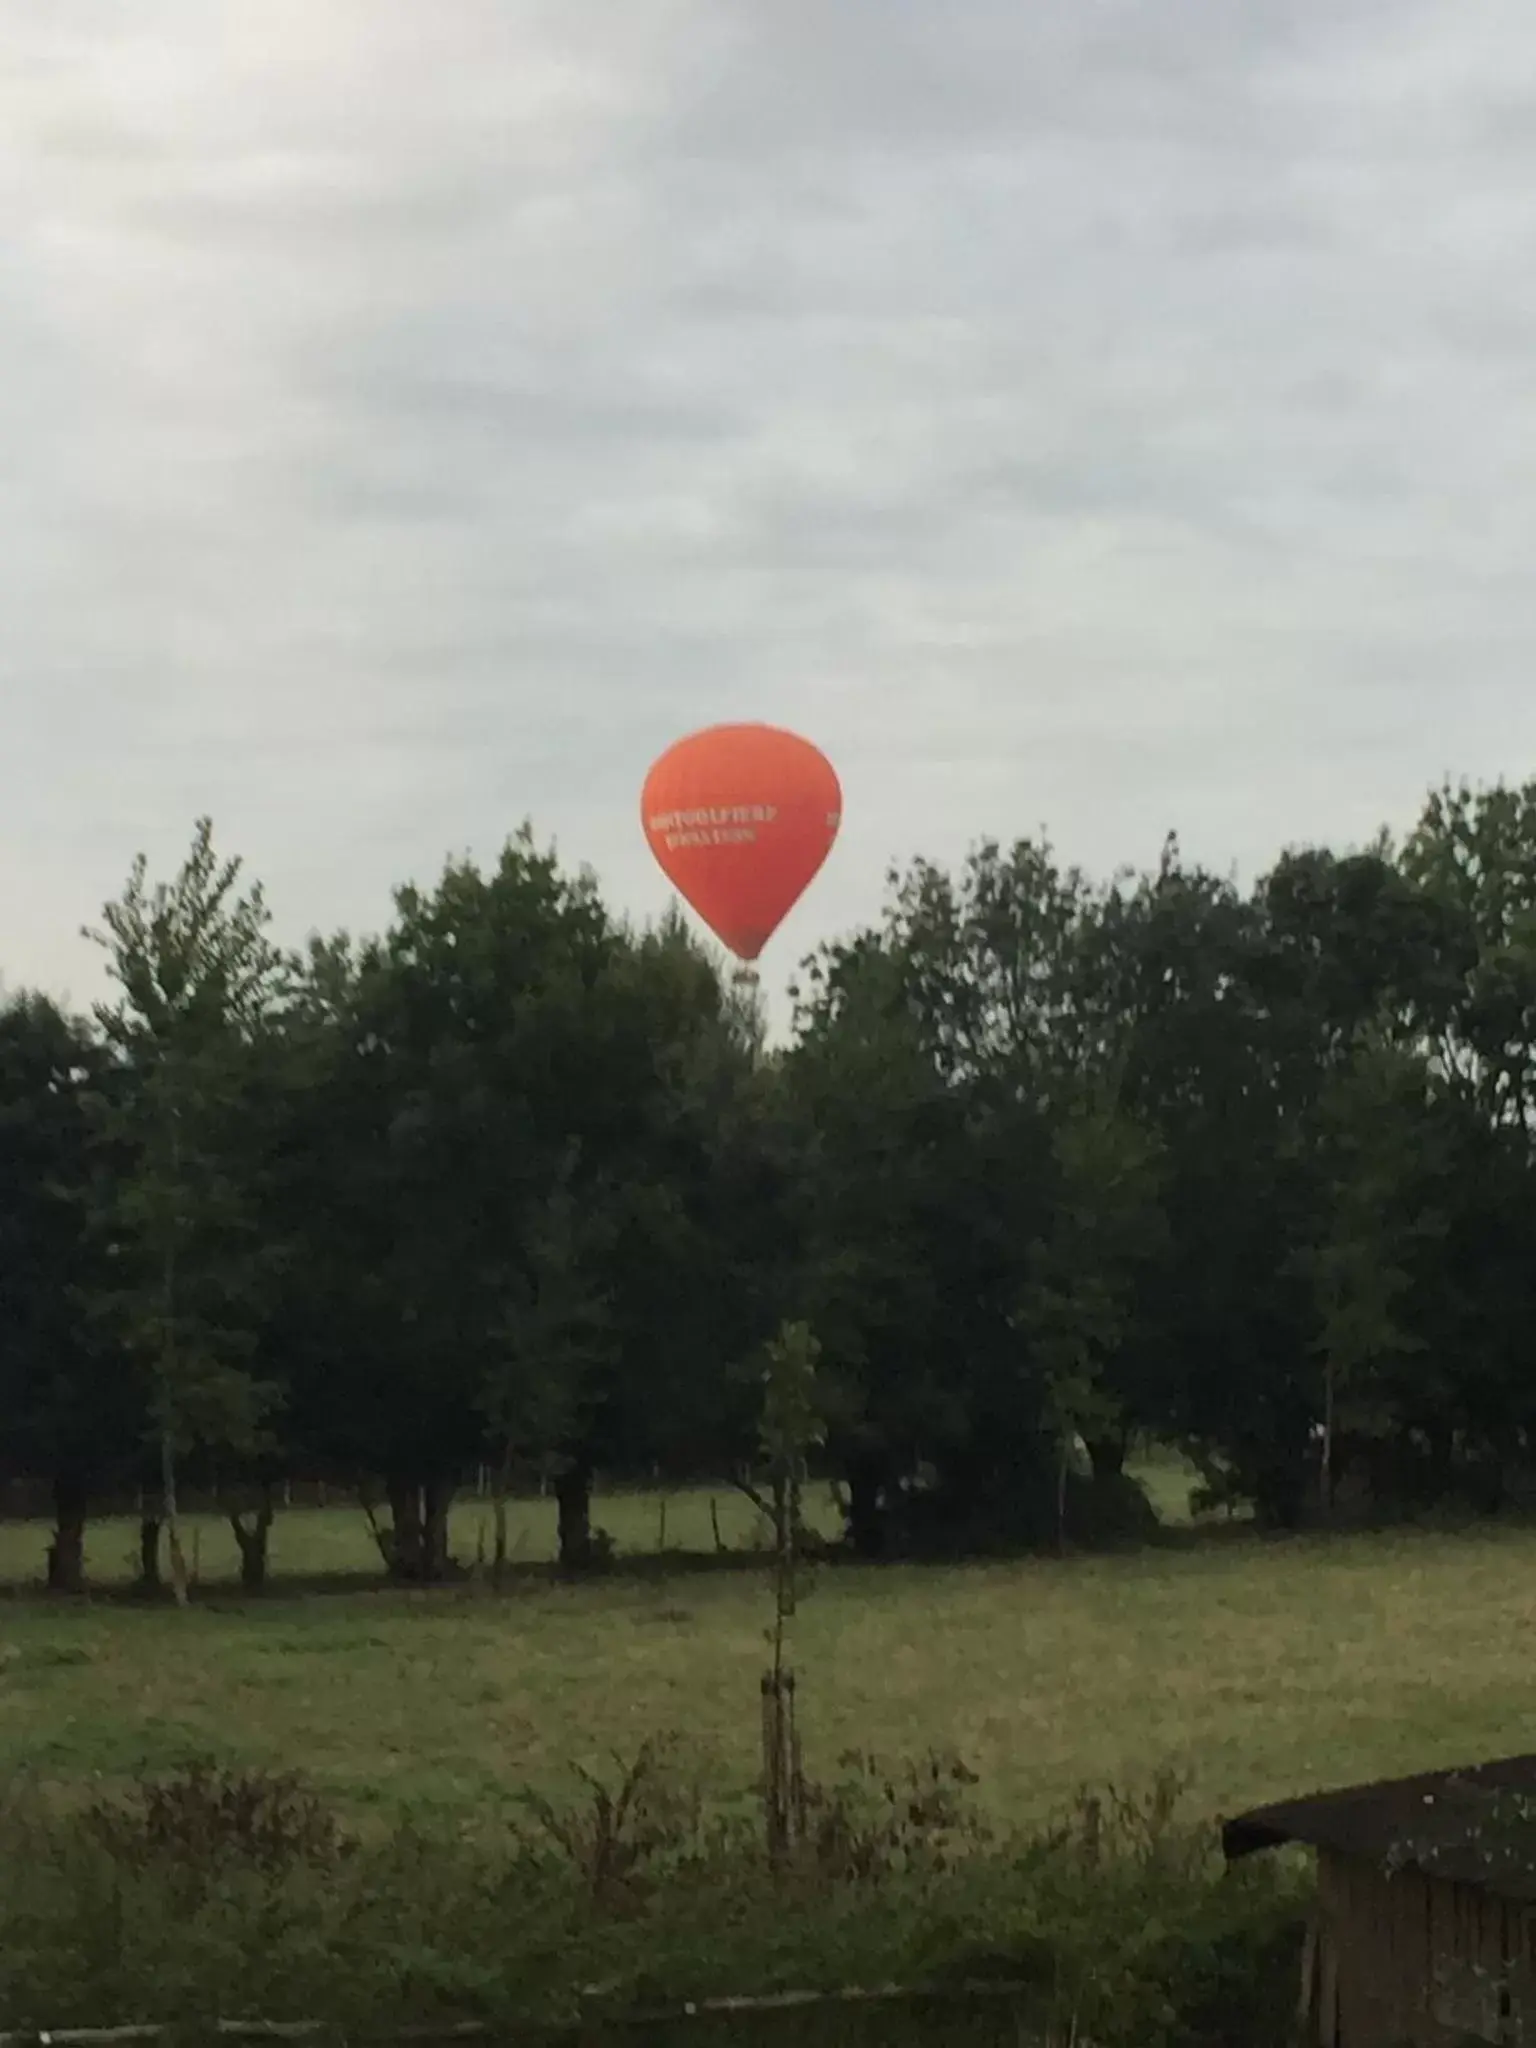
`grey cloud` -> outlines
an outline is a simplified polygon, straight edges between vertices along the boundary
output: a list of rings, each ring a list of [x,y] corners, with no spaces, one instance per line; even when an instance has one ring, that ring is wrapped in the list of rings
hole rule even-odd
[[[1536,20],[1521,6],[1111,0],[1058,9],[916,0],[599,0],[587,10],[517,1],[275,0],[261,10],[0,0],[0,699],[0,862],[15,879],[6,974],[80,988],[97,969],[72,936],[141,844],[166,865],[204,807],[264,876],[288,926],[376,923],[395,882],[466,846],[485,854],[527,812],[640,913],[664,900],[634,822],[643,767],[678,731],[721,717],[765,715],[806,729],[834,754],[847,784],[846,837],[780,953],[876,909],[886,859],[1051,823],[1065,853],[1099,868],[1150,857],[1170,824],[1203,859],[1253,868],[1295,837],[1363,838],[1446,768],[1522,774],[1536,748],[1532,579],[1536,202],[1520,112],[1536,95]]]
[[[738,42],[716,74],[701,68],[678,128],[683,147],[725,156],[772,146],[840,152],[876,148],[909,154],[939,147],[1017,151],[1041,134],[1074,133],[1084,120],[1109,119],[1119,134],[1160,127],[1167,110],[1204,106],[1206,121],[1233,120],[1232,98],[1248,85],[1257,59],[1296,40],[1294,10],[1265,6],[1232,9],[1209,1],[1153,12],[1129,0],[1057,10],[1022,10],[1003,0],[974,0],[941,24],[920,0],[853,0],[833,11],[808,0],[780,0],[778,5],[737,10]]]
[[[732,420],[718,408],[648,392],[639,380],[580,375],[569,363],[510,360],[500,376],[482,358],[480,366],[455,367],[450,346],[437,366],[428,362],[415,369],[360,365],[333,373],[327,395],[338,414],[359,413],[371,421],[384,417],[396,428],[432,436],[446,434],[569,447],[625,450],[633,444],[659,443],[666,445],[715,442],[730,435]],[[431,354],[430,340],[420,352]]]

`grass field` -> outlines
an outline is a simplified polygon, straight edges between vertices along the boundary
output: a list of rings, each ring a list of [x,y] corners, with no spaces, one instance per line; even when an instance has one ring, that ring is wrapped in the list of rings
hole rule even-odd
[[[765,1542],[765,1531],[755,1508],[740,1492],[724,1486],[659,1493],[620,1491],[601,1495],[593,1501],[593,1525],[608,1530],[621,1556],[631,1559],[668,1552],[708,1556],[719,1538],[727,1550],[742,1551]],[[272,1535],[271,1568],[275,1578],[376,1576],[380,1559],[362,1511],[352,1508],[280,1514]],[[136,1577],[139,1563],[137,1522],[121,1518],[96,1521],[88,1529],[87,1571],[94,1586],[127,1585]],[[41,1583],[51,1530],[43,1521],[0,1523],[0,1586],[23,1588]],[[509,1506],[509,1542],[514,1563],[552,1563],[556,1554],[556,1517],[553,1499],[519,1499]],[[197,1574],[203,1585],[235,1584],[238,1576],[238,1548],[226,1522],[216,1517],[191,1517],[188,1523]],[[1161,1520],[1172,1527],[1187,1522],[1191,1473],[1178,1459],[1165,1454],[1143,1462],[1137,1471]],[[490,1552],[493,1540],[491,1503],[461,1496],[453,1515],[453,1549],[462,1562]],[[840,1518],[827,1492],[813,1487],[805,1501],[808,1519],[830,1537],[840,1531]]]
[[[793,1630],[809,1765],[829,1775],[846,1747],[913,1756],[931,1745],[958,1750],[981,1776],[977,1799],[1021,1821],[1050,1810],[1083,1782],[1140,1781],[1166,1765],[1191,1776],[1191,1806],[1210,1813],[1313,1786],[1536,1747],[1531,1640],[1536,1614],[1536,1532],[1491,1528],[1475,1533],[1261,1543],[1241,1536],[1125,1557],[953,1568],[828,1568],[817,1573]],[[648,1574],[571,1587],[531,1574],[499,1598],[477,1590],[275,1595],[249,1606],[213,1591],[189,1614],[105,1602],[56,1607],[18,1593],[0,1609],[0,1769],[70,1793],[202,1755],[265,1766],[302,1766],[351,1813],[456,1827],[495,1823],[524,1785],[558,1793],[574,1764],[603,1768],[650,1736],[675,1731],[707,1785],[739,1791],[751,1781],[768,1599],[760,1571],[671,1571],[659,1560]],[[273,1549],[276,1572],[366,1571],[375,1562],[360,1515],[306,1512],[280,1520]],[[601,1501],[598,1516],[630,1551],[657,1548],[659,1502],[634,1497]],[[668,1503],[668,1543],[709,1549],[709,1496],[681,1496]],[[0,1575],[36,1574],[47,1532],[31,1525],[0,1531]],[[93,1531],[92,1568],[125,1577],[135,1531],[121,1523]],[[549,1554],[553,1524],[539,1503],[518,1509],[524,1558]],[[205,1583],[233,1570],[231,1539],[208,1523],[198,1544]],[[718,1496],[726,1543],[749,1536],[752,1509]],[[461,1510],[460,1549],[474,1554],[477,1506]]]

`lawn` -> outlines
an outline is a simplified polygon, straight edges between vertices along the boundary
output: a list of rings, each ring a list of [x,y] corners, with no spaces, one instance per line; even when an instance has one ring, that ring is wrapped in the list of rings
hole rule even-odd
[[[1192,1806],[1213,1813],[1304,1788],[1536,1747],[1536,1697],[1528,1652],[1536,1606],[1536,1532],[1491,1528],[1476,1533],[1263,1543],[1240,1536],[1124,1557],[935,1569],[832,1567],[817,1572],[793,1629],[809,1767],[830,1773],[846,1747],[913,1756],[931,1745],[957,1750],[981,1775],[977,1797],[1011,1819],[1043,1814],[1083,1782],[1142,1781],[1165,1765],[1190,1776]],[[701,1779],[725,1791],[751,1781],[769,1599],[760,1571],[652,1571],[576,1587],[529,1575],[500,1598],[475,1589],[416,1596],[387,1591],[274,1595],[249,1607],[208,1583],[233,1570],[233,1544],[211,1523],[198,1542],[206,1599],[190,1614],[107,1603],[55,1606],[19,1594],[0,1609],[0,1783],[17,1771],[67,1793],[203,1754],[267,1767],[301,1765],[351,1813],[457,1827],[495,1822],[526,1784],[557,1793],[576,1764],[602,1769],[652,1735],[676,1732]],[[279,1522],[273,1558],[278,1573],[366,1571],[374,1561],[360,1515],[297,1512]],[[598,1517],[629,1551],[657,1549],[660,1503],[635,1497],[601,1501]],[[708,1495],[668,1502],[668,1544],[712,1547]],[[0,1531],[0,1574],[36,1574],[46,1533],[29,1525]],[[125,1576],[135,1532],[125,1523],[93,1532],[92,1566]],[[537,1502],[516,1511],[526,1559],[549,1554],[553,1530]],[[721,1531],[729,1546],[751,1533],[752,1509],[720,1494]],[[473,1556],[481,1509],[467,1503],[456,1536]]]

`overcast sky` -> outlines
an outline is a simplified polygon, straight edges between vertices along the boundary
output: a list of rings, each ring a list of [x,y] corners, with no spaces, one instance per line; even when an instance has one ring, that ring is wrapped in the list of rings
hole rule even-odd
[[[1536,13],[1527,0],[1058,0],[116,0],[0,1],[0,970],[82,1000],[98,992],[93,952],[76,936],[141,848],[166,872],[202,811],[267,884],[283,935],[384,922],[391,888],[462,850],[489,858],[525,814],[637,914],[666,901],[638,830],[637,788],[653,755],[694,725],[761,716],[817,739],[843,773],[847,824],[832,863],[763,964],[780,984],[813,940],[875,913],[888,860],[1048,826],[1063,852],[1097,870],[1150,861],[1171,826],[1199,858],[1250,874],[1290,841],[1355,842],[1411,815],[1442,773],[1525,778],[1536,757]]]

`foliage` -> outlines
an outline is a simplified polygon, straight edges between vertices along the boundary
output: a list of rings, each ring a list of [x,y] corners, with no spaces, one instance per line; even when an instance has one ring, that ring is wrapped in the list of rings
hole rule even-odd
[[[117,1862],[139,1866],[150,1861],[205,1872],[230,1864],[272,1873],[296,1864],[325,1869],[342,1861],[355,1847],[336,1818],[298,1774],[243,1771],[205,1761],[192,1764],[170,1778],[141,1780],[126,1799],[95,1800],[87,1811],[86,1826]]]
[[[94,1306],[147,1370],[147,1403],[179,1599],[186,1600],[187,1572],[177,1523],[177,1461],[198,1448],[255,1449],[276,1390],[250,1368],[271,1252],[255,1230],[254,1194],[265,1136],[247,1117],[252,1066],[282,999],[286,965],[265,934],[269,918],[259,885],[238,897],[239,860],[218,861],[209,820],[202,820],[175,881],[149,888],[145,859],[136,859],[122,897],[106,906],[97,940],[106,951],[120,1000],[98,1009],[98,1023],[115,1067],[103,1092],[102,1141],[112,1152],[104,1216],[109,1276]]]
[[[840,1486],[851,1547],[867,1558],[1075,1546],[1147,1533],[1148,1507],[1124,1474],[1132,1439],[1173,1442],[1263,1523],[1293,1528],[1349,1499],[1375,1515],[1455,1503],[1496,1510],[1536,1483],[1536,1077],[1536,786],[1435,792],[1400,847],[1291,850],[1248,890],[1192,864],[1171,839],[1149,871],[1096,881],[1062,864],[1045,839],[985,842],[952,873],[922,858],[893,873],[884,914],[805,963],[788,1043],[768,1044],[761,1014],[675,919],[635,932],[525,827],[489,865],[452,861],[432,886],[402,886],[383,932],[316,940],[295,960],[272,944],[265,901],[202,824],[172,880],[153,885],[140,859],[100,928],[117,994],[85,1023],[23,996],[0,1012],[0,1355],[10,1472],[55,1494],[54,1584],[78,1590],[89,1503],[121,1485],[145,1491],[147,1569],[166,1513],[179,1592],[178,1484],[224,1493],[253,1587],[263,1582],[274,1486],[322,1474],[368,1499],[387,1569],[409,1582],[455,1577],[450,1508],[470,1473],[554,1487],[567,1570],[603,1561],[589,1506],[594,1479],[740,1474],[762,1455],[756,1390],[736,1367],[790,1328],[815,1330],[817,1431],[803,1466]]]
[[[1048,1233],[1029,1244],[1016,1325],[1028,1343],[1031,1366],[1040,1386],[1042,1412],[1058,1447],[1057,1537],[1065,1545],[1068,1478],[1075,1443],[1120,1445],[1119,1464],[1123,1464],[1127,1416],[1113,1388],[1112,1372],[1133,1322],[1136,1290],[1142,1267],[1162,1249],[1162,1219],[1157,1204],[1157,1144],[1116,1104],[1090,1100],[1073,1107],[1053,1133],[1056,1198]]]
[[[809,1825],[803,1850],[807,1867],[831,1879],[869,1882],[897,1872],[940,1872],[994,1840],[994,1831],[967,1801],[979,1778],[958,1756],[933,1752],[919,1759],[890,1760],[852,1749],[838,1759],[841,1777],[829,1787],[814,1785],[808,1788]]]
[[[58,1818],[35,1807],[11,1815],[0,1874],[0,2025],[37,2028],[167,2019],[186,2029],[229,2018],[319,2019],[358,2030],[478,2019],[505,2026],[585,2016],[589,2038],[600,2038],[603,2013],[670,2009],[713,1996],[903,1982],[956,1987],[948,2039],[966,2003],[960,1986],[987,1977],[1026,1987],[1004,2005],[1032,2027],[1076,2025],[1107,2048],[1134,2042],[1185,2048],[1237,2037],[1265,2041],[1277,1962],[1294,1971],[1294,1896],[1282,1877],[1221,1879],[1205,1836],[1164,1815],[1154,1836],[1099,1827],[1089,1853],[1080,1828],[956,1847],[948,1794],[934,1794],[927,1765],[891,1777],[920,1788],[916,1811],[869,1835],[874,1851],[850,1855],[845,1831],[817,1861],[772,1871],[750,1833],[699,1824],[689,1800],[635,1790],[622,1824],[613,1799],[596,1834],[591,1801],[575,1812],[546,1808],[538,1834],[517,1833],[495,1850],[418,1834],[358,1845],[344,1856],[304,1854],[316,1808],[296,1838],[283,1828],[203,1826],[226,1802],[183,1790],[165,1830]],[[169,1837],[218,1847],[195,1870],[157,1852]],[[258,1796],[240,1812],[292,1811],[293,1790]],[[127,1810],[159,1815],[163,1795],[144,1794]],[[907,2016],[881,2014],[883,2039]]]
[[[102,1162],[95,1146],[96,1110],[107,1058],[82,1021],[68,1018],[44,999],[22,996],[0,1007],[0,1380],[7,1419],[3,1455],[13,1476],[47,1475],[54,1494],[59,1527],[49,1560],[49,1584],[62,1591],[82,1591],[84,1518],[90,1489],[122,1477],[135,1461],[143,1425],[141,1392],[85,1309],[107,1282],[103,1246],[87,1234],[86,1220],[98,1198]]]
[[[826,1440],[817,1385],[820,1344],[805,1323],[786,1323],[765,1348],[758,1447],[770,1482],[776,1568],[776,1612],[781,1636],[783,1623],[794,1615],[797,1594],[796,1563],[804,1529],[803,1498],[810,1454]]]
[[[542,1838],[553,1846],[578,1875],[594,1907],[620,1915],[640,1909],[647,1886],[701,1848],[704,1805],[696,1790],[682,1783],[674,1743],[645,1741],[629,1762],[616,1758],[616,1780],[612,1788],[598,1775],[578,1767],[577,1774],[587,1796],[583,1805],[562,1807],[542,1795],[525,1791],[524,1803]]]

